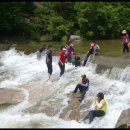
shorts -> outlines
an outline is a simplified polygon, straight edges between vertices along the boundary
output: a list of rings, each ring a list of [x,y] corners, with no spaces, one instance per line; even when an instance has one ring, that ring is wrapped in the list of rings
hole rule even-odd
[[[47,64],[48,72],[51,76],[53,70],[52,69],[52,63],[50,62],[45,63]]]

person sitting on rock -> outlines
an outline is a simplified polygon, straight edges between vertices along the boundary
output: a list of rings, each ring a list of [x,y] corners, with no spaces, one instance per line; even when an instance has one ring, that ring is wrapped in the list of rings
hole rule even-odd
[[[84,98],[84,97],[86,93],[87,90],[88,92],[89,86],[89,79],[87,78],[85,73],[81,73],[82,83],[77,84],[77,86],[76,86],[74,91],[71,93],[76,93],[78,89],[80,90],[81,94],[81,98],[79,99],[80,103],[81,103]]]
[[[88,113],[80,122],[85,120],[88,119],[89,119],[89,124],[92,122],[95,117],[100,117],[105,115],[106,113],[107,108],[107,104],[104,98],[104,94],[101,92],[100,91],[94,99],[93,101],[92,108],[93,106],[95,110],[90,110]]]

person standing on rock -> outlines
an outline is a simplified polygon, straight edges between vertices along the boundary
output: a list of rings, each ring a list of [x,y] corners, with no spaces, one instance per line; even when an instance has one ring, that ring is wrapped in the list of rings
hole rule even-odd
[[[91,46],[90,49],[87,53],[84,60],[83,66],[85,66],[88,60],[89,56],[93,54],[94,52],[94,44],[92,43],[89,45]]]
[[[46,55],[46,62],[48,70],[48,75],[49,79],[47,80],[51,80],[52,70],[53,72],[52,65],[52,51],[53,49],[52,45],[48,45],[48,49]]]
[[[72,56],[71,58],[72,54],[72,50],[73,52],[72,46],[70,42],[68,42],[66,46],[66,54],[67,62],[70,63],[72,62]]]
[[[101,92],[99,92],[95,98],[94,98],[92,106],[94,109],[95,110],[89,110],[88,114],[80,121],[78,122],[85,121],[87,119],[89,119],[89,124],[92,122],[95,117],[100,117],[105,115],[107,110],[107,104],[104,98],[104,94]]]
[[[125,49],[126,50],[128,54],[129,50],[128,44],[130,40],[129,41],[129,36],[126,30],[123,30],[122,33],[123,34],[122,39],[123,49],[123,53],[125,53]]]
[[[64,74],[65,68],[66,57],[65,54],[66,49],[62,46],[61,47],[61,51],[59,53],[59,59],[58,63],[61,71],[60,73],[60,77]]]
[[[94,54],[97,55],[99,54],[100,47],[99,46],[95,41],[93,41],[94,47]]]
[[[76,93],[78,89],[80,90],[81,94],[81,98],[79,99],[80,103],[81,103],[84,98],[84,97],[86,93],[87,90],[88,92],[89,86],[89,79],[87,78],[85,73],[81,73],[82,83],[77,84],[77,86],[76,86],[74,91],[71,93]]]

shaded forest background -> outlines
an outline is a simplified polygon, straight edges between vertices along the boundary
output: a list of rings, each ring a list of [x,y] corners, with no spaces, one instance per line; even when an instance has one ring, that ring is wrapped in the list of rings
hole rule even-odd
[[[0,2],[0,38],[3,39],[15,38],[20,40],[24,40],[45,41],[60,41],[65,39],[65,30],[69,31],[75,35],[79,35],[85,39],[115,39],[120,38],[122,29],[126,29],[128,32],[130,29],[130,2]]]

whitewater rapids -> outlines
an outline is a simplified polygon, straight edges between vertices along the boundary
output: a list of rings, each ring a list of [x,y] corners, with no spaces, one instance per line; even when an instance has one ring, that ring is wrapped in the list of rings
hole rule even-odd
[[[109,69],[102,74],[96,74],[96,64],[91,64],[87,67],[78,67],[76,68],[70,64],[66,64],[65,71],[64,75],[60,78],[60,70],[58,64],[58,57],[54,56],[53,59],[53,69],[52,78],[55,82],[48,82],[46,81],[48,77],[46,64],[44,55],[39,62],[36,58],[36,53],[32,53],[28,55],[24,54],[24,52],[19,52],[13,48],[7,51],[2,51],[0,54],[0,88],[4,88],[19,87],[24,90],[24,89],[20,87],[24,84],[37,80],[42,88],[43,84],[48,87],[49,91],[53,91],[53,87],[57,86],[57,94],[59,88],[59,99],[62,95],[64,105],[67,105],[67,97],[63,95],[71,92],[75,88],[76,84],[80,81],[80,72],[85,72],[87,76],[90,80],[90,87],[88,92],[87,92],[84,100],[91,99],[100,91],[104,92],[106,101],[108,105],[108,109],[106,115],[100,118],[95,118],[91,124],[79,123],[75,120],[71,120],[67,121],[60,118],[58,116],[50,117],[43,113],[31,114],[33,113],[24,113],[21,111],[29,107],[34,104],[29,102],[28,97],[29,96],[27,91],[25,91],[26,99],[25,97],[24,101],[14,106],[9,107],[8,109],[4,109],[0,110],[0,128],[114,128],[122,110],[130,108],[130,87],[129,89],[130,83],[130,66],[128,66],[124,69],[114,68],[110,71]],[[48,97],[47,93],[43,92],[43,96],[45,93]]]

